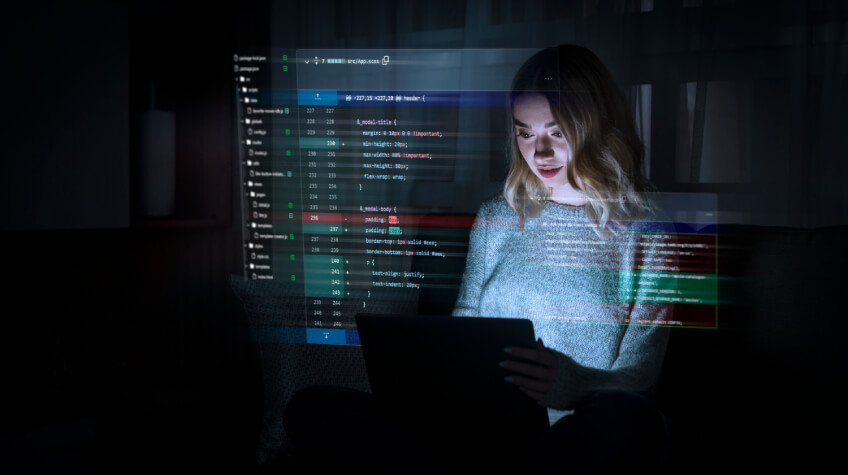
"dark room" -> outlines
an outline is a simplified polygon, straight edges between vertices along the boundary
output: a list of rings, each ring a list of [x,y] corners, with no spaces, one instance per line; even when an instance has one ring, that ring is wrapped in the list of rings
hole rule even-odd
[[[4,8],[0,185],[0,245],[4,294],[2,468],[3,473],[135,473],[161,471],[244,473],[318,473],[341,470],[395,473],[636,470],[663,473],[714,470],[823,469],[839,458],[848,420],[839,405],[841,295],[846,285],[848,225],[848,0],[548,0],[74,1],[13,2]]]

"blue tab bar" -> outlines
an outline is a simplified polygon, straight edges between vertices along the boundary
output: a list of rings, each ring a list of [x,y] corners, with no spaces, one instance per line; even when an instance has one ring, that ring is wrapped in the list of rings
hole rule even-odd
[[[311,105],[318,106],[336,106],[338,94],[336,90],[298,90],[298,105],[303,106],[307,106]]]
[[[337,99],[342,105],[359,106],[449,106],[468,107],[472,106],[503,107],[510,106],[510,93],[506,91],[376,91],[338,91]]]
[[[345,344],[346,344],[346,330],[340,329],[310,328],[306,328],[307,343]]]

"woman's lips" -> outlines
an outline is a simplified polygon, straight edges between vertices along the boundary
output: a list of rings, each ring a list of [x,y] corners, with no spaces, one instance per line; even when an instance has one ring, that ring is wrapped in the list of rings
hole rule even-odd
[[[560,167],[555,168],[545,167],[547,168],[536,167],[542,177],[547,178],[551,178],[557,175],[563,167],[561,165]]]

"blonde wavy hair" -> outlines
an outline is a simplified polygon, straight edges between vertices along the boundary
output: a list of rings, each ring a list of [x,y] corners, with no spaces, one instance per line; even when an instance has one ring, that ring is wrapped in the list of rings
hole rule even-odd
[[[550,194],[548,189],[529,167],[519,151],[514,130],[512,108],[516,98],[523,94],[536,93],[544,95],[550,104],[553,117],[570,146],[571,156],[566,168],[568,183],[587,198],[586,213],[599,231],[610,230],[617,227],[618,222],[638,219],[652,213],[652,205],[646,194],[654,189],[643,173],[644,146],[636,131],[635,121],[627,101],[607,69],[591,51],[577,45],[562,45],[540,51],[527,60],[517,72],[512,83],[507,151],[510,167],[504,186],[503,196],[522,220],[538,216]]]

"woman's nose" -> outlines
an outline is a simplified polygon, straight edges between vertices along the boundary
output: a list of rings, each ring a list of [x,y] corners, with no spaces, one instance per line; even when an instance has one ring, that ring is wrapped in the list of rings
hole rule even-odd
[[[540,158],[548,158],[554,155],[552,146],[549,139],[545,137],[541,137],[535,144],[535,155]]]

